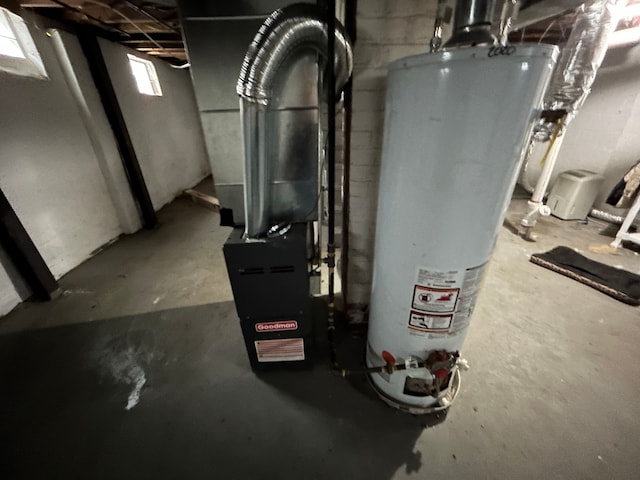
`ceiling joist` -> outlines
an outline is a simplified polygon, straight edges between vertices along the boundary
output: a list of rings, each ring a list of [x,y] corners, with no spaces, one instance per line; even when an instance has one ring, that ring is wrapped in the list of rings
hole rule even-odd
[[[100,34],[111,40],[124,44],[174,63],[178,62],[183,63],[186,56],[181,34],[177,10],[175,6],[151,1],[133,0],[21,0],[19,6],[62,23],[75,26],[88,26],[94,28]]]

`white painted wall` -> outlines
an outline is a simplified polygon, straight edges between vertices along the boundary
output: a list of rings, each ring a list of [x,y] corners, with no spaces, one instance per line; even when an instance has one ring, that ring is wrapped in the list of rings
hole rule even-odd
[[[197,106],[190,77],[188,71],[171,68],[166,62],[150,58],[154,63],[162,90],[163,95],[159,97],[143,95],[138,92],[134,77],[131,72],[127,54],[131,53],[143,57],[140,53],[120,45],[104,40],[100,40],[100,45],[143,173],[154,207],[158,209],[172,200],[186,188],[190,187],[211,173]]]
[[[0,185],[53,274],[57,279],[88,258],[93,251],[125,232],[130,233],[140,228],[140,218],[128,185],[117,146],[79,43],[75,36],[61,31],[64,53],[71,62],[75,83],[64,76],[60,61],[53,47],[53,37],[47,37],[43,28],[30,28],[49,75],[49,80],[36,80],[0,72]],[[100,41],[151,196],[156,209],[171,201],[185,188],[193,186],[210,173],[199,117],[188,72],[171,69],[166,63],[154,60],[164,94],[161,98],[146,97],[137,92],[126,54],[132,50],[106,41]],[[4,315],[28,295],[7,258],[0,257],[0,315]]]
[[[57,30],[62,42],[65,56],[70,60],[72,71],[75,81],[71,81],[69,87],[71,91],[76,87],[76,106],[85,126],[85,130],[91,141],[98,165],[104,178],[113,204],[117,213],[123,233],[133,233],[142,227],[138,209],[130,188],[127,177],[113,132],[103,108],[99,93],[93,81],[89,67],[77,37],[71,34]]]
[[[31,28],[32,34],[49,76],[49,80],[39,80],[0,73],[0,185],[54,276],[58,278],[89,257],[92,251],[119,235],[121,231],[119,220],[110,198],[105,181],[75,103],[56,59],[50,39],[42,29]],[[12,290],[5,281],[0,286],[3,292]],[[10,301],[0,309],[0,313],[7,310]]]

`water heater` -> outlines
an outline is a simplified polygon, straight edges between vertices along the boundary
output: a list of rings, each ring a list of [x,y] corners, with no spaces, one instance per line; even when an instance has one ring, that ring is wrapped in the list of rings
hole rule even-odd
[[[557,49],[552,45],[471,47],[407,57],[393,62],[389,68],[375,243],[374,270],[366,361],[369,368],[385,366],[369,378],[381,398],[391,405],[413,413],[425,413],[448,406],[457,387],[459,355],[478,296],[485,271],[507,208],[533,124],[540,114],[544,94],[556,61]]]

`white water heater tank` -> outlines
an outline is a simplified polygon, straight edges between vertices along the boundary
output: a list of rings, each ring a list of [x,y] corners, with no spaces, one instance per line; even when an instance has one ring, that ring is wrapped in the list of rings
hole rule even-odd
[[[533,124],[540,114],[543,96],[556,61],[557,48],[550,45],[517,45],[505,47],[471,47],[414,56],[394,61],[389,69],[375,243],[374,270],[366,361],[368,367],[387,366],[387,370],[369,376],[374,388],[387,403],[413,413],[424,413],[447,406],[457,377],[457,358],[467,332],[483,277],[510,199]]]

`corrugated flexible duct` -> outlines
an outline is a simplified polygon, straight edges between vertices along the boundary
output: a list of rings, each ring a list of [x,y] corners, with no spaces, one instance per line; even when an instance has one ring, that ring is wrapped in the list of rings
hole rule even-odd
[[[310,4],[294,4],[276,11],[266,20],[254,38],[245,56],[236,89],[239,96],[243,128],[245,199],[245,232],[247,237],[254,238],[263,235],[269,229],[268,204],[269,169],[267,148],[268,142],[266,130],[266,111],[271,99],[271,90],[282,65],[297,55],[317,54],[326,62],[328,57],[327,46],[327,26],[325,22],[325,12],[317,6]],[[351,74],[353,64],[352,47],[344,28],[340,23],[336,21],[334,66],[337,94],[341,91]]]

